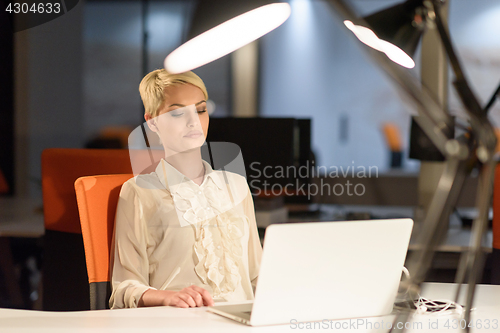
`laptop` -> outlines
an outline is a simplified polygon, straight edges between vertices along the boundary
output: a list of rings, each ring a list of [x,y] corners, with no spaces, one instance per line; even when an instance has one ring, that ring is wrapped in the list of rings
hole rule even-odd
[[[386,315],[391,313],[397,293],[406,256],[413,224],[412,219],[383,220],[273,224],[266,229],[265,241],[256,292],[254,300],[241,304],[218,304],[208,307],[208,311],[252,326],[283,324],[291,324],[296,322],[332,320]]]

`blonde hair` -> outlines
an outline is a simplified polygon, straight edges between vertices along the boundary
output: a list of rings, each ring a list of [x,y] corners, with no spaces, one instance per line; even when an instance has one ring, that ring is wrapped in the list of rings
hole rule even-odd
[[[157,116],[164,101],[165,97],[165,89],[168,87],[181,84],[190,84],[195,86],[202,90],[206,101],[208,99],[208,93],[204,83],[200,77],[194,73],[190,71],[178,74],[172,74],[163,69],[157,69],[146,75],[142,80],[139,86],[139,91],[146,113],[153,117]]]

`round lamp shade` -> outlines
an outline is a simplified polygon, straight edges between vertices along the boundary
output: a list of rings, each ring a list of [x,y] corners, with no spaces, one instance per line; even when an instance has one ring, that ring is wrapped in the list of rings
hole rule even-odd
[[[176,49],[165,58],[164,65],[167,70],[172,73],[180,73],[195,69],[226,55],[247,44],[257,39],[278,27],[290,16],[291,10],[290,5],[286,3],[273,3],[253,9],[235,17],[210,29],[191,39]],[[201,28],[194,28],[190,34],[194,34],[196,30]]]
[[[360,41],[373,48],[386,54],[390,59],[404,67],[413,68],[415,64],[412,58],[416,50],[425,26],[425,17],[423,9],[423,0],[408,0],[403,3],[382,10],[363,18],[370,27],[364,27],[356,25],[349,21],[343,23],[357,36]]]

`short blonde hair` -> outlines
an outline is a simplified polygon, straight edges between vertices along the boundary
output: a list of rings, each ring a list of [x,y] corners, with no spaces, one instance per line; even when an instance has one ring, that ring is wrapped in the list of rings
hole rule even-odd
[[[208,100],[208,93],[204,83],[200,77],[194,73],[190,71],[178,74],[172,74],[163,69],[157,69],[146,75],[142,80],[139,86],[139,91],[146,113],[153,117],[157,117],[165,98],[165,90],[167,87],[182,84],[191,84],[201,89],[205,97],[205,100]]]

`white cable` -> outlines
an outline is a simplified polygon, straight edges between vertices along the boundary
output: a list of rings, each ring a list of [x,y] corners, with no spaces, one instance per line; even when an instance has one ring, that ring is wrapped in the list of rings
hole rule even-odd
[[[410,279],[410,274],[408,269],[407,269],[404,265],[402,269],[404,274],[407,279]]]
[[[440,315],[454,313],[462,316],[463,310],[463,306],[453,301],[447,300],[430,300],[421,296],[422,295],[418,294],[418,299],[414,301],[415,308],[416,308],[416,314],[436,315]],[[410,280],[410,274],[408,269],[403,266],[402,270],[406,278]]]
[[[452,313],[462,315],[463,311],[463,306],[455,302],[448,300],[430,300],[420,296],[418,300],[414,302],[416,309],[416,313],[420,314],[433,315],[445,315]]]

